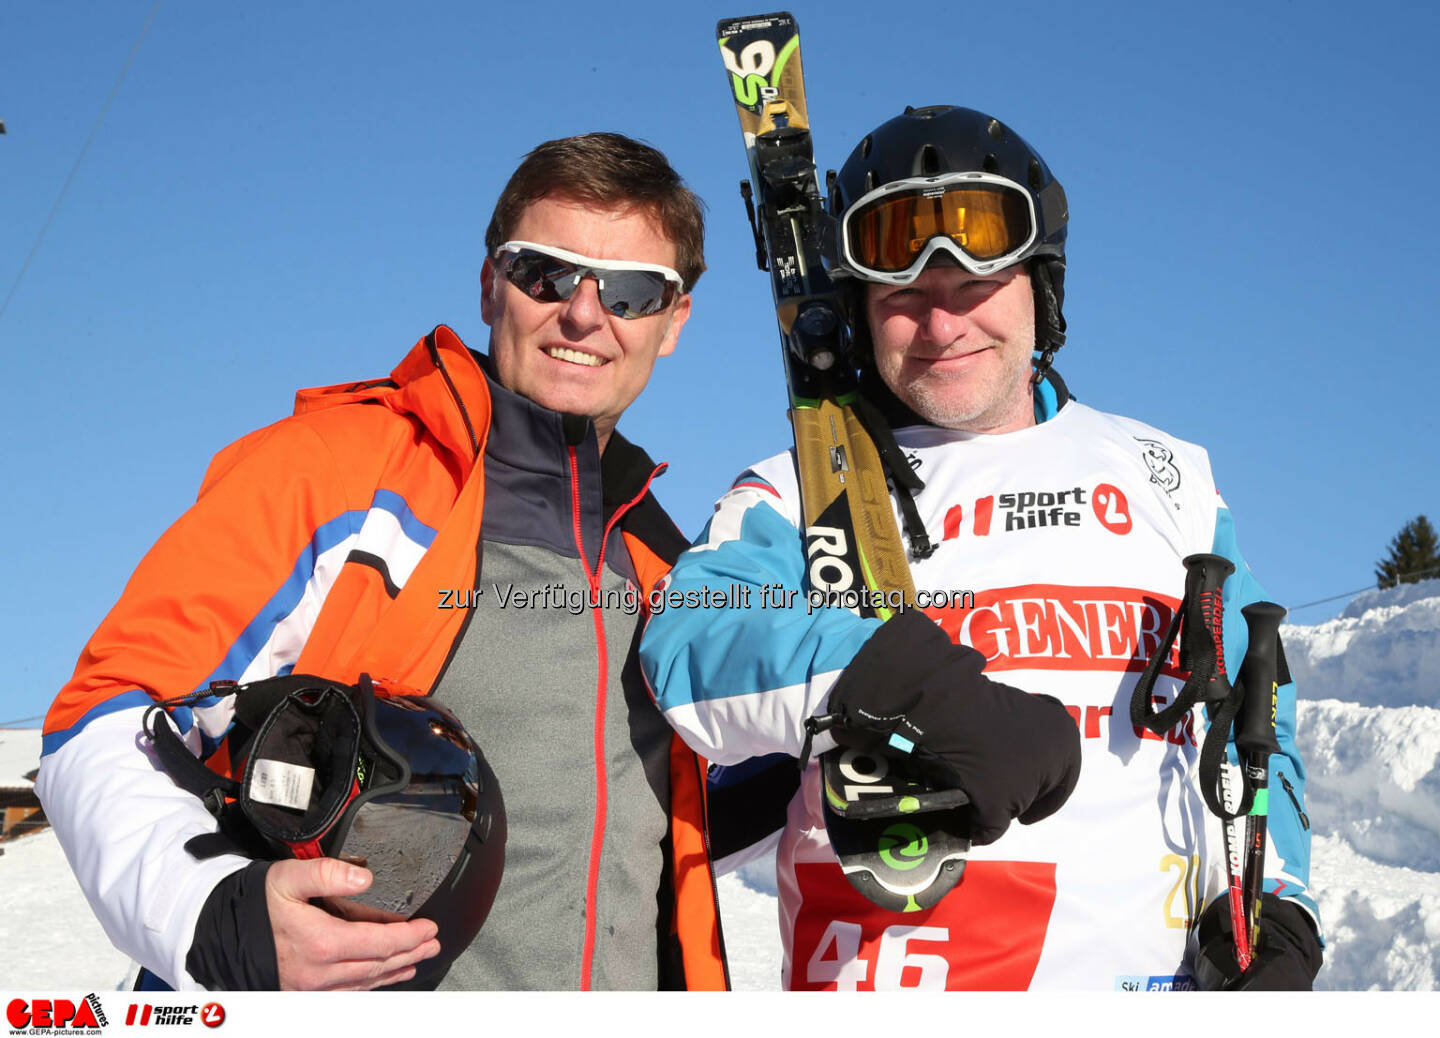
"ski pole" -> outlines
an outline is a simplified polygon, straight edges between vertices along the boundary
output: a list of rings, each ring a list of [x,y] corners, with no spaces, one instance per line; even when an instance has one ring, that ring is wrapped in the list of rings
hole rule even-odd
[[[1131,697],[1131,722],[1160,734],[1179,722],[1198,703],[1204,703],[1208,724],[1199,762],[1199,778],[1206,805],[1221,821],[1228,875],[1228,894],[1236,960],[1242,971],[1249,967],[1251,952],[1244,897],[1243,825],[1236,820],[1250,810],[1253,792],[1245,782],[1238,797],[1232,795],[1233,780],[1226,758],[1226,748],[1244,689],[1230,683],[1226,672],[1223,641],[1223,584],[1235,568],[1229,560],[1216,554],[1196,554],[1183,558],[1186,578],[1182,601],[1165,637],[1158,643]],[[1179,668],[1189,674],[1173,703],[1157,711],[1150,702],[1154,684],[1179,633]]]
[[[1268,816],[1268,787],[1269,755],[1280,750],[1275,730],[1280,666],[1278,628],[1287,611],[1272,602],[1256,602],[1241,609],[1247,623],[1249,643],[1236,683],[1244,690],[1235,731],[1235,742],[1248,783],[1254,791],[1253,802],[1246,824],[1244,896],[1250,918],[1249,939],[1252,950],[1258,947]]]
[[[1200,632],[1190,625],[1190,636],[1181,641],[1181,666],[1190,668],[1192,681],[1199,677],[1204,682],[1196,690],[1198,699],[1204,703],[1209,724],[1201,757],[1200,774],[1207,800],[1213,800],[1214,775],[1218,777],[1221,798],[1209,805],[1221,820],[1228,875],[1228,895],[1237,964],[1243,973],[1250,965],[1253,952],[1247,920],[1244,884],[1244,835],[1238,819],[1249,807],[1248,786],[1237,796],[1232,796],[1232,775],[1223,755],[1245,688],[1231,684],[1226,673],[1223,640],[1223,584],[1235,568],[1227,558],[1211,554],[1188,555],[1183,561],[1187,569],[1187,597],[1193,597],[1187,621],[1199,618]]]

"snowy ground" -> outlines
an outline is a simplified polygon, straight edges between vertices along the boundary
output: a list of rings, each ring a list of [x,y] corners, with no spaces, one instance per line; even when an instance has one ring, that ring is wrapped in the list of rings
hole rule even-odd
[[[86,902],[52,830],[46,830],[0,844],[0,873],[0,990],[31,992],[54,990],[113,990],[120,985],[129,967],[129,958],[113,948]]]
[[[1338,619],[1314,626],[1283,628],[1288,660],[1305,697],[1300,704],[1300,745],[1310,772],[1309,814],[1314,826],[1312,885],[1319,900],[1330,946],[1316,987],[1334,990],[1440,990],[1440,580],[1360,597]],[[0,874],[0,989],[114,989],[124,977],[128,961],[109,945],[74,882],[53,834],[49,830],[1,845]],[[749,991],[775,990],[779,985],[780,961],[773,866],[759,861],[719,881],[734,988]]]

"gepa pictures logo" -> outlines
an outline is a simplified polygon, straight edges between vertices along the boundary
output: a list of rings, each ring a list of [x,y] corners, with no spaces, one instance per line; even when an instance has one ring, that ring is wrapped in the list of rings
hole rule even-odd
[[[56,1034],[82,1034],[99,1031],[108,1023],[97,996],[93,993],[86,996],[77,1003],[66,999],[12,999],[6,1006],[6,1019],[13,1035],[33,1033]]]

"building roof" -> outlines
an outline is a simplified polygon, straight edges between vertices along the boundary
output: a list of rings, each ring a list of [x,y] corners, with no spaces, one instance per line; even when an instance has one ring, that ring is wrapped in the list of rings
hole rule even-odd
[[[42,733],[40,729],[10,729],[0,728],[0,791],[28,790],[33,789],[33,776],[39,765]]]

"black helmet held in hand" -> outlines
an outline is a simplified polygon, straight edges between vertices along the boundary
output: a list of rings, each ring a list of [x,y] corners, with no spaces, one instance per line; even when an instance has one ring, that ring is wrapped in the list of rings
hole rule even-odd
[[[147,713],[145,726],[164,765],[178,784],[206,801],[221,821],[221,832],[186,844],[198,858],[228,851],[266,859],[332,857],[366,867],[375,876],[370,888],[352,897],[327,901],[327,908],[343,917],[383,922],[425,917],[436,921],[441,953],[416,965],[416,977],[394,988],[434,989],[481,929],[493,903],[503,871],[507,819],[498,783],[478,746],[453,714],[434,698],[418,695],[377,695],[367,674],[352,686],[306,675],[288,675],[240,686],[228,681],[210,686],[207,696],[235,695],[235,719],[225,742],[239,782],[216,774],[190,754],[170,725],[159,723],[160,706]]]

